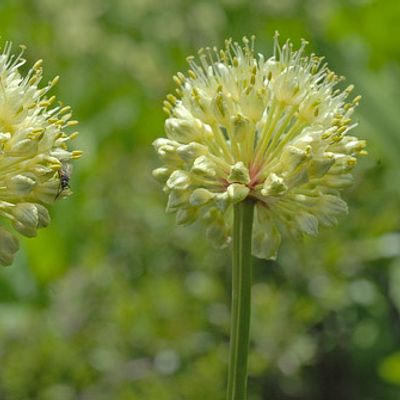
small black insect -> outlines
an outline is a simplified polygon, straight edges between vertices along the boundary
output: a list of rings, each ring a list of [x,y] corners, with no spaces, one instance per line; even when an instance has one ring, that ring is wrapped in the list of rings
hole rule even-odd
[[[58,170],[59,182],[59,187],[57,195],[56,194],[56,199],[58,199],[63,192],[67,191],[70,187],[69,183],[72,172],[72,165],[69,163],[62,163],[62,167]]]

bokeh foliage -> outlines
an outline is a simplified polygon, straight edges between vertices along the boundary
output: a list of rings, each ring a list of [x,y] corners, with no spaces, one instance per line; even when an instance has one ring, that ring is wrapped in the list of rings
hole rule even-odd
[[[47,80],[60,73],[57,95],[74,108],[82,133],[76,144],[86,155],[76,164],[72,181],[73,197],[52,207],[53,223],[35,239],[22,241],[22,250],[13,266],[0,272],[0,400],[135,400],[220,399],[224,398],[229,321],[229,252],[210,249],[201,226],[177,228],[171,216],[164,213],[165,198],[149,172],[158,163],[151,149],[150,143],[163,133],[162,99],[173,87],[172,74],[186,68],[185,57],[201,46],[221,45],[224,38],[256,34],[259,51],[269,54],[274,30],[279,30],[282,38],[291,37],[297,44],[302,36],[310,41],[310,51],[325,55],[331,67],[352,82],[364,99],[355,117],[359,120],[358,135],[368,139],[370,156],[355,170],[356,185],[344,194],[352,209],[336,229],[323,231],[318,238],[300,243],[285,242],[277,262],[255,261],[249,400],[275,399],[292,400],[398,400],[400,389],[400,100],[400,24],[400,5],[397,0],[259,0],[191,0],[64,0],[3,0],[0,4],[1,39],[28,46],[26,57],[30,63],[43,57]]]

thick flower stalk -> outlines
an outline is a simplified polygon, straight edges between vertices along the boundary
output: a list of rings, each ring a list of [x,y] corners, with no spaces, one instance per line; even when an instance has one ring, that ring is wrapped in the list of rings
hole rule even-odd
[[[197,61],[193,56],[188,59],[190,66],[187,76],[179,72],[174,78],[179,87],[174,95],[168,95],[164,108],[168,115],[165,125],[167,138],[156,139],[154,146],[165,165],[153,171],[154,176],[165,184],[164,189],[168,196],[167,210],[176,213],[177,224],[190,224],[200,216],[209,223],[207,234],[215,244],[226,245],[231,241],[232,205],[247,200],[255,202],[252,253],[259,258],[275,258],[283,236],[317,235],[319,226],[331,226],[337,223],[337,215],[347,212],[347,206],[338,193],[352,183],[351,171],[357,162],[356,156],[364,154],[365,141],[348,134],[357,124],[351,122],[352,112],[359,102],[360,96],[349,100],[353,85],[342,90],[335,87],[343,79],[330,70],[322,57],[304,55],[305,41],[297,51],[289,40],[281,47],[276,34],[273,56],[266,60],[262,54],[254,55],[254,40],[243,39],[243,45],[227,40],[224,50],[201,49]]]
[[[11,264],[18,247],[18,240],[13,231],[28,237],[36,236],[38,228],[47,226],[50,221],[47,205],[69,194],[68,185],[68,178],[65,174],[65,166],[73,159],[79,158],[81,151],[68,151],[67,142],[77,136],[76,132],[69,134],[65,133],[66,128],[76,125],[77,121],[71,120],[70,106],[64,107],[60,104],[52,107],[56,96],[47,97],[49,90],[58,82],[58,76],[42,87],[38,87],[42,79],[42,60],[37,61],[25,76],[20,75],[19,68],[26,62],[22,57],[22,51],[17,55],[12,55],[11,46],[8,42],[0,56],[0,214],[2,218],[0,229],[0,264],[5,265]]]

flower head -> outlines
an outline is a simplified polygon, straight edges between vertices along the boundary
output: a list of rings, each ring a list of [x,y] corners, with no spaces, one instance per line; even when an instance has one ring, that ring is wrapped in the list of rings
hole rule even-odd
[[[214,242],[224,245],[230,241],[232,204],[248,199],[257,202],[253,232],[253,254],[262,258],[275,258],[283,234],[297,237],[303,234],[317,235],[319,225],[330,226],[337,223],[336,216],[348,210],[338,191],[352,184],[351,170],[357,164],[356,156],[364,154],[365,141],[348,134],[355,125],[350,118],[361,97],[347,100],[354,86],[341,90],[335,87],[342,79],[329,69],[321,57],[304,55],[305,40],[297,51],[289,40],[281,47],[276,34],[273,56],[267,59],[254,53],[254,40],[243,39],[243,45],[227,40],[223,49],[200,49],[198,60],[192,57],[188,59],[191,68],[186,76],[179,72],[174,78],[178,85],[177,96],[168,95],[164,108],[168,115],[165,125],[167,138],[156,139],[154,146],[165,165],[153,171],[153,175],[165,184],[164,189],[168,196],[167,211],[176,212],[177,224],[189,224],[201,216],[209,223],[208,234]]]
[[[68,190],[63,191],[66,185],[61,185],[60,176],[63,165],[80,156],[81,151],[68,151],[67,142],[76,137],[77,133],[68,134],[63,130],[78,123],[70,119],[71,115],[70,108],[59,105],[52,107],[56,97],[47,97],[48,91],[58,82],[58,77],[41,87],[39,85],[42,79],[42,60],[37,61],[25,76],[20,75],[19,68],[26,62],[22,57],[23,50],[17,55],[11,54],[11,46],[8,42],[0,56],[0,213],[2,220],[0,227],[0,264],[5,265],[12,263],[14,255],[18,248],[18,240],[11,231],[10,226],[19,233],[28,237],[36,236],[38,228],[48,226],[50,219],[46,205],[53,202],[58,198],[69,194]]]

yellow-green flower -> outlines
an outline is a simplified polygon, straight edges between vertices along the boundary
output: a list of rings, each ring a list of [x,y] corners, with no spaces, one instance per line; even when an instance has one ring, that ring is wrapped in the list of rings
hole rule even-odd
[[[262,54],[254,55],[254,40],[243,39],[243,45],[227,40],[223,50],[205,48],[200,50],[198,60],[193,57],[188,59],[191,68],[186,76],[179,72],[174,78],[179,86],[176,96],[168,94],[164,109],[168,115],[165,125],[166,137],[155,140],[154,146],[165,165],[153,171],[153,175],[165,184],[164,190],[168,195],[167,211],[176,212],[177,224],[189,224],[201,216],[209,223],[208,234],[214,243],[225,245],[230,242],[232,204],[252,198],[256,203],[253,237],[253,254],[262,258],[276,258],[282,234],[297,237],[303,234],[317,235],[319,226],[330,226],[337,223],[336,215],[347,212],[347,206],[338,192],[352,184],[351,171],[356,164],[356,157],[365,153],[366,142],[348,134],[355,124],[351,122],[352,114],[361,97],[347,100],[354,86],[341,90],[335,87],[342,79],[329,69],[321,57],[304,55],[305,41],[296,52],[289,40],[281,47],[276,34],[273,56],[266,60]]]
[[[42,60],[37,61],[25,76],[20,75],[19,68],[26,62],[22,57],[23,50],[17,56],[11,53],[11,46],[8,42],[0,56],[0,213],[2,220],[0,227],[0,264],[5,265],[11,264],[18,247],[18,239],[10,232],[14,230],[27,237],[36,236],[38,228],[48,226],[50,219],[46,205],[70,193],[62,190],[68,185],[60,183],[61,169],[71,160],[81,156],[81,151],[69,151],[66,144],[69,140],[76,137],[77,133],[67,134],[65,128],[76,125],[77,121],[71,120],[71,108],[60,105],[52,106],[56,97],[47,97],[48,91],[58,82],[58,77],[41,87],[39,85],[42,79]]]

